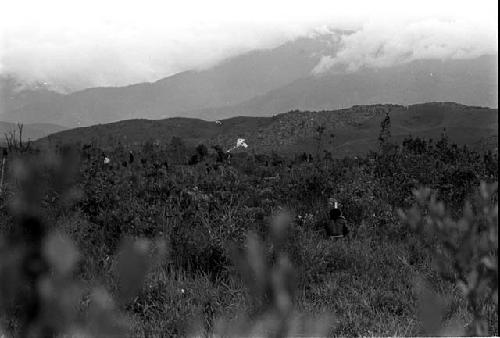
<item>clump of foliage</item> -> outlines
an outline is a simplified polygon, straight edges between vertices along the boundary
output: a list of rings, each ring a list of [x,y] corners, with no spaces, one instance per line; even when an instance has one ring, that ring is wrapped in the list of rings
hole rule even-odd
[[[416,205],[406,213],[399,211],[403,221],[409,224],[412,230],[420,234],[426,245],[432,249],[437,269],[444,278],[452,280],[456,284],[466,297],[469,311],[472,315],[472,321],[466,328],[466,335],[488,336],[488,311],[498,306],[498,210],[497,183],[487,184],[483,182],[480,187],[480,191],[474,204],[467,202],[464,208],[462,217],[455,221],[442,202],[437,201],[435,194],[432,194],[430,189],[422,189],[415,191]]]
[[[72,162],[71,151],[65,148],[61,158],[49,155],[44,159],[37,156],[31,161],[16,161],[13,172],[19,190],[10,205],[13,225],[10,232],[0,237],[0,325],[0,332],[26,336],[85,335],[125,335],[129,329],[126,319],[118,310],[119,306],[128,303],[142,287],[145,276],[152,262],[152,244],[148,240],[124,241],[116,257],[116,272],[118,283],[118,303],[114,302],[110,293],[103,288],[97,286],[89,288],[76,276],[81,255],[71,239],[59,229],[50,226],[40,210],[44,197],[51,193],[57,193],[67,206],[74,202],[70,182]],[[58,185],[50,180],[51,173],[58,178]],[[163,248],[161,244],[155,248]]]

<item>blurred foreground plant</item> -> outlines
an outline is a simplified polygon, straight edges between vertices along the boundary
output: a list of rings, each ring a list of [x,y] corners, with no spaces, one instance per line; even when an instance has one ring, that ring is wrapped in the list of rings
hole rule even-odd
[[[437,269],[443,278],[454,281],[467,299],[469,311],[473,317],[471,323],[466,326],[466,335],[486,336],[488,332],[488,323],[486,310],[489,303],[493,302],[495,307],[498,305],[498,206],[497,183],[489,184],[482,182],[480,186],[480,191],[474,203],[466,202],[463,212],[463,216],[458,220],[453,220],[443,202],[437,201],[435,196],[430,189],[423,188],[414,192],[416,203],[408,212],[399,211],[401,219],[410,226],[412,230],[420,234],[427,246],[433,250]]]
[[[127,333],[127,323],[115,305],[109,293],[99,287],[88,290],[75,278],[76,270],[80,256],[72,241],[64,234],[51,229],[42,217],[41,204],[47,198],[49,190],[44,175],[47,169],[58,175],[58,185],[51,187],[66,201],[61,205],[67,205],[73,194],[68,192],[72,183],[62,174],[71,175],[67,169],[71,167],[74,157],[62,156],[47,156],[43,159],[37,158],[31,163],[19,160],[14,166],[13,178],[18,189],[14,197],[10,202],[10,212],[13,217],[12,231],[0,238],[0,337],[5,333],[17,336],[51,336],[63,334],[92,336],[97,335],[123,335]],[[148,255],[150,251],[150,243],[145,241],[134,242],[126,241],[119,253],[117,270],[119,277],[121,299],[125,302],[131,299],[140,288],[151,261]],[[88,309],[82,309],[86,297],[89,301]]]
[[[235,263],[249,291],[254,304],[253,309],[249,315],[243,314],[232,320],[221,318],[216,325],[212,334],[217,337],[230,337],[234,336],[243,337],[263,336],[270,337],[309,336],[326,336],[331,328],[332,318],[329,314],[316,317],[302,316],[294,311],[294,299],[296,288],[296,282],[295,273],[285,248],[291,222],[291,218],[288,213],[282,212],[275,216],[271,224],[270,238],[271,242],[270,248],[266,249],[264,244],[253,232],[248,235],[243,252],[235,253]]]

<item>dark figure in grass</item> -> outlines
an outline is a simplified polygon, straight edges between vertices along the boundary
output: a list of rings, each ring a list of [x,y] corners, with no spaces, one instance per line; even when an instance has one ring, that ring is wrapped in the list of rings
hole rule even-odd
[[[349,232],[347,225],[347,222],[340,209],[339,210],[339,205],[337,201],[333,198],[329,198],[328,202],[329,208],[329,216],[328,220],[325,225],[325,229],[328,237],[333,238],[342,238],[347,236]]]

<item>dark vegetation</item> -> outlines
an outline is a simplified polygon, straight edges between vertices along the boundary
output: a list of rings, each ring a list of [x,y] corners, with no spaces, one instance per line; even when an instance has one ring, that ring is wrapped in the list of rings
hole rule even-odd
[[[9,152],[7,182],[0,199],[0,331],[22,335],[83,334],[119,334],[129,330],[135,335],[161,334],[167,336],[215,333],[228,336],[259,334],[281,336],[303,333],[310,335],[370,336],[461,335],[498,335],[497,306],[498,152],[480,152],[450,143],[445,132],[436,141],[409,137],[395,144],[388,114],[379,129],[377,149],[361,157],[336,159],[320,148],[328,134],[317,129],[317,152],[282,155],[275,152],[257,154],[237,153],[230,157],[220,147],[199,145],[194,149],[175,137],[167,145],[148,142],[134,148],[123,145],[102,149],[91,143],[75,148],[61,145],[49,150],[32,149],[23,153]],[[350,237],[338,240],[327,239],[323,231],[329,196],[336,196],[349,223]],[[112,161],[104,165],[104,155]]]
[[[185,145],[193,148],[202,143],[209,147],[219,145],[225,150],[235,145],[237,137],[246,139],[251,153],[270,153],[274,151],[291,156],[304,152],[315,155],[317,151],[318,128],[323,128],[321,150],[329,151],[334,158],[339,158],[366,155],[369,150],[377,151],[380,122],[388,112],[391,116],[391,132],[393,142],[400,143],[411,134],[413,138],[438,139],[445,127],[450,141],[459,145],[467,145],[477,150],[493,150],[498,145],[498,110],[494,109],[462,105],[451,102],[434,102],[407,106],[384,104],[351,107],[346,109],[318,111],[292,111],[271,117],[234,117],[217,122],[188,118],[172,118],[161,120],[128,120],[82,128],[77,128],[52,134],[48,137],[37,141],[38,144],[92,144],[97,147],[106,148],[115,148],[121,145],[133,145],[137,147],[147,142],[153,144],[168,145],[173,137],[182,138]]]

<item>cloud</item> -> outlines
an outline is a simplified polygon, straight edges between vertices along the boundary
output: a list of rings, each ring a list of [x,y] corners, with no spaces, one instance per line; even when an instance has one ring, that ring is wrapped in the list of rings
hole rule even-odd
[[[145,81],[154,81],[177,72],[208,67],[221,60],[253,49],[271,47],[293,37],[282,31],[276,30],[271,34],[266,35],[265,30],[258,27],[240,27],[227,24],[223,26],[193,25],[189,27],[178,27],[175,32],[148,27],[117,29],[105,26],[98,30],[94,28],[91,32],[74,30],[70,32],[61,34],[62,29],[47,30],[21,38],[23,32],[13,30],[5,40],[6,49],[1,56],[2,73],[15,76],[23,82],[43,81],[51,84],[61,91],[78,89],[94,86],[116,86]]]
[[[146,81],[154,81],[185,70],[207,68],[229,57],[255,49],[270,48],[295,38],[326,29],[352,30],[356,33],[342,37],[343,48],[337,55],[325,55],[314,71],[320,73],[342,65],[352,70],[364,65],[380,66],[426,56],[449,57],[465,57],[491,50],[491,41],[496,41],[497,1],[484,1],[424,0],[409,3],[398,0],[363,1],[359,0],[344,1],[320,0],[299,1],[289,0],[258,0],[248,1],[226,0],[190,0],[178,1],[156,0],[75,0],[17,0],[0,2],[0,75],[12,75],[26,83],[43,82],[60,91],[71,91],[93,86],[119,86]]]
[[[362,67],[385,67],[412,61],[418,59],[454,59],[473,58],[483,55],[497,53],[498,38],[496,32],[473,22],[430,18],[422,20],[410,21],[371,22],[364,24],[362,28],[352,34],[342,35],[340,43],[340,50],[334,55],[324,55],[313,70],[314,75],[330,71],[355,71]]]

